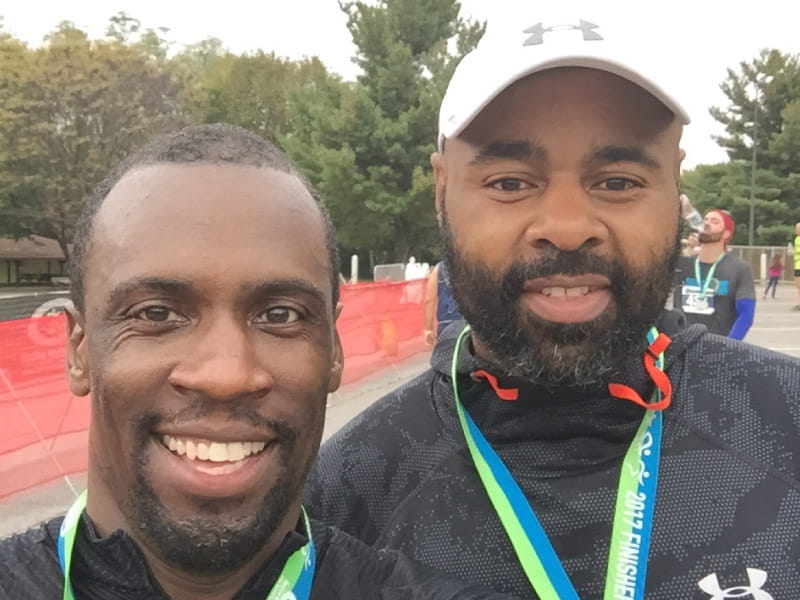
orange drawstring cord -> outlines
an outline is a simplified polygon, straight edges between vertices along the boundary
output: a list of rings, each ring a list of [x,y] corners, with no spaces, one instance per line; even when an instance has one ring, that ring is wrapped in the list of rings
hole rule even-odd
[[[671,342],[670,338],[661,332],[654,342],[648,347],[643,356],[644,365],[647,372],[661,394],[661,400],[649,403],[643,400],[639,394],[631,387],[621,384],[610,383],[608,387],[610,394],[617,398],[630,401],[647,409],[662,411],[671,404],[672,386],[667,374],[656,366],[656,360],[666,349]]]

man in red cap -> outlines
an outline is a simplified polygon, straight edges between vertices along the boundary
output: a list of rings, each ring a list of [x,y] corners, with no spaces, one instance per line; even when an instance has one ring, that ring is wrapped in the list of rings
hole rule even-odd
[[[752,324],[755,310],[755,292],[751,266],[727,252],[727,246],[734,234],[735,223],[727,210],[715,209],[707,212],[704,218],[703,230],[699,233],[700,251],[696,258],[683,257],[679,264],[681,275],[681,307],[689,322],[704,324],[710,332],[742,340]]]

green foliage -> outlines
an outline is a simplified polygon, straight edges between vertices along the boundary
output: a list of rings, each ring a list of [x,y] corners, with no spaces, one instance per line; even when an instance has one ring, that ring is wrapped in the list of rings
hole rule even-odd
[[[196,120],[209,123],[224,122],[241,126],[274,141],[286,132],[289,119],[289,96],[294,92],[305,88],[310,83],[329,76],[323,64],[316,58],[299,61],[292,61],[259,51],[253,54],[235,55],[224,50],[219,40],[209,39],[186,49],[175,60],[189,72],[193,83],[192,110]]]
[[[111,40],[89,40],[87,34],[68,22],[61,23],[40,48],[30,48],[10,36],[0,37],[0,232],[18,237],[35,233],[58,240],[65,254],[80,207],[92,188],[115,164],[154,134],[179,127],[185,123],[181,80],[155,47],[154,38],[129,40],[138,26],[122,14],[112,19]]]
[[[715,138],[727,151],[731,159],[729,163],[717,165],[702,165],[682,175],[682,185],[700,212],[715,206],[728,209],[738,224],[734,243],[745,245],[748,241],[749,216],[752,196],[754,211],[754,245],[784,245],[792,236],[794,224],[800,211],[800,58],[773,50],[762,50],[754,60],[740,63],[738,72],[730,68],[721,87],[731,103],[726,108],[710,108],[711,115],[725,126],[726,135]],[[752,177],[755,140],[755,178]]]
[[[681,187],[701,214],[715,208],[721,208],[729,211],[737,225],[733,243],[744,245],[748,243],[751,174],[750,165],[741,161],[711,165],[699,165],[693,170],[682,173]],[[793,217],[800,209],[799,178],[786,178],[766,169],[758,169],[756,175],[757,186],[754,198],[755,216],[754,245],[783,245],[791,236]]]
[[[774,136],[780,133],[783,121],[782,113],[789,103],[800,99],[800,61],[797,56],[784,54],[777,50],[764,49],[753,61],[739,63],[740,72],[728,69],[726,80],[720,86],[731,104],[726,108],[712,107],[709,111],[714,118],[725,126],[726,135],[715,137],[716,141],[726,150],[732,160],[751,160],[752,142],[756,139],[758,153],[768,161],[771,154],[769,145]]]
[[[772,135],[769,145],[768,155],[773,168],[777,172],[789,176],[793,174],[800,174],[800,93],[798,98],[788,103],[781,112],[782,121],[780,130]]]
[[[314,94],[292,94],[289,133],[280,138],[283,145],[317,187],[331,212],[341,242],[346,248],[361,252],[374,251],[394,262],[405,261],[412,252],[419,258],[434,258],[437,243],[433,201],[433,181],[429,161],[438,128],[438,109],[446,84],[459,57],[472,48],[484,30],[481,24],[466,23],[458,18],[460,4],[454,0],[384,0],[376,3],[340,2],[357,50],[355,61],[363,70],[356,83],[320,82]],[[454,40],[459,51],[454,57],[448,50],[448,44]]]

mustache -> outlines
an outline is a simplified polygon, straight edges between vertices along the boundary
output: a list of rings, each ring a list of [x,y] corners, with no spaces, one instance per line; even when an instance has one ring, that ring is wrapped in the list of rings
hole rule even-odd
[[[166,414],[153,411],[146,411],[136,419],[135,428],[139,433],[146,434],[166,424],[177,425],[198,420],[211,416],[218,417],[224,414],[224,419],[229,422],[239,422],[263,430],[269,430],[279,442],[292,443],[298,438],[298,433],[283,421],[264,417],[246,403],[231,402],[231,405],[223,410],[220,409],[221,402],[201,399],[192,405],[171,414]]]
[[[505,299],[511,301],[515,300],[522,295],[524,284],[529,280],[556,275],[578,276],[583,275],[601,275],[607,277],[611,283],[611,289],[612,293],[618,292],[624,289],[628,277],[620,265],[594,253],[590,250],[583,248],[574,251],[564,252],[554,248],[544,252],[541,258],[534,262],[527,262],[519,261],[513,264],[502,278],[502,294]]]

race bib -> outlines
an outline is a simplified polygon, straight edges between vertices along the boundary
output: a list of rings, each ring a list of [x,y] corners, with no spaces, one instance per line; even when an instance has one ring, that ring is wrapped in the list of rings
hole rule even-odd
[[[685,313],[700,314],[710,315],[714,313],[714,290],[709,289],[704,296],[699,286],[685,285],[682,288],[682,308]]]

